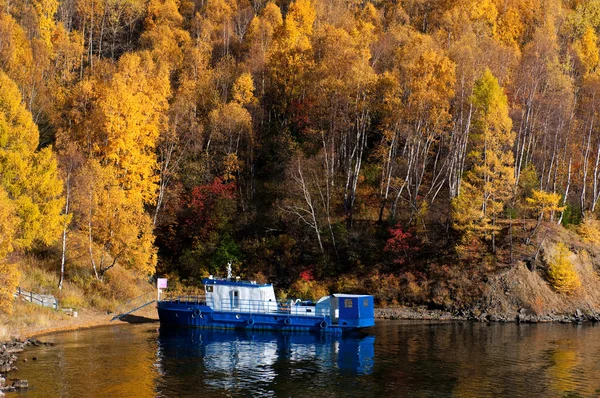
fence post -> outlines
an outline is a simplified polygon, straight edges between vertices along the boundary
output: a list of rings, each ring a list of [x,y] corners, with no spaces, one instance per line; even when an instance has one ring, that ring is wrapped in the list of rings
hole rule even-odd
[[[33,294],[34,293],[30,292],[30,302],[34,303],[33,302]]]

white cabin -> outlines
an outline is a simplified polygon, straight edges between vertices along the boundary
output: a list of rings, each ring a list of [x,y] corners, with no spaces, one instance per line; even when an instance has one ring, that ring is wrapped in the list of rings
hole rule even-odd
[[[265,313],[277,311],[277,303],[272,284],[259,284],[255,282],[230,280],[231,279],[219,279],[207,278],[203,280],[207,304],[215,311],[252,312],[258,312]]]

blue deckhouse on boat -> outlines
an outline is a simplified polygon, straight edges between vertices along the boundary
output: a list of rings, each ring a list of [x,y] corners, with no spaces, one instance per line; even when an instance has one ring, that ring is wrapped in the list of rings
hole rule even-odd
[[[194,327],[231,329],[309,331],[317,331],[337,333],[374,326],[374,303],[373,296],[367,295],[335,294],[323,297],[316,304],[309,301],[291,300],[283,302],[276,300],[272,284],[263,284],[231,278],[221,279],[210,277],[203,280],[205,296],[181,296],[157,301],[158,314],[161,323]]]

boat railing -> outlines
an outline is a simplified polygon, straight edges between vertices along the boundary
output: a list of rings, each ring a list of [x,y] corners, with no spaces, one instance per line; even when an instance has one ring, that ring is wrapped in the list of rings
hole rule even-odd
[[[315,306],[299,305],[295,302],[290,300],[286,301],[276,301],[254,300],[232,298],[224,298],[220,300],[220,310],[240,313],[259,314],[266,314],[314,316],[326,316],[330,315],[329,309],[325,308],[318,311]],[[214,308],[212,297],[207,298],[207,305]]]
[[[160,299],[164,302],[183,303],[201,305],[207,305],[207,299],[205,295],[168,295]]]

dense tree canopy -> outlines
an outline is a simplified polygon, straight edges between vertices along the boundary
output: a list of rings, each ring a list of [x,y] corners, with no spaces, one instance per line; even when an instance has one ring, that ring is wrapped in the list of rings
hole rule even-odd
[[[393,281],[404,276],[407,284],[446,278],[456,266],[477,269],[486,254],[494,254],[497,268],[512,262],[513,220],[520,220],[528,246],[544,219],[565,225],[593,222],[600,197],[600,72],[599,66],[600,1],[522,0],[325,2],[321,0],[269,1],[228,0],[76,1],[0,1],[0,259],[14,250],[26,251],[41,245],[52,245],[63,235],[63,252],[74,251],[73,260],[86,263],[94,279],[118,265],[143,273],[169,273],[192,283],[232,261],[240,274],[275,280],[289,287],[306,271],[319,281],[338,277]],[[392,250],[384,250],[397,235],[404,239]]]

